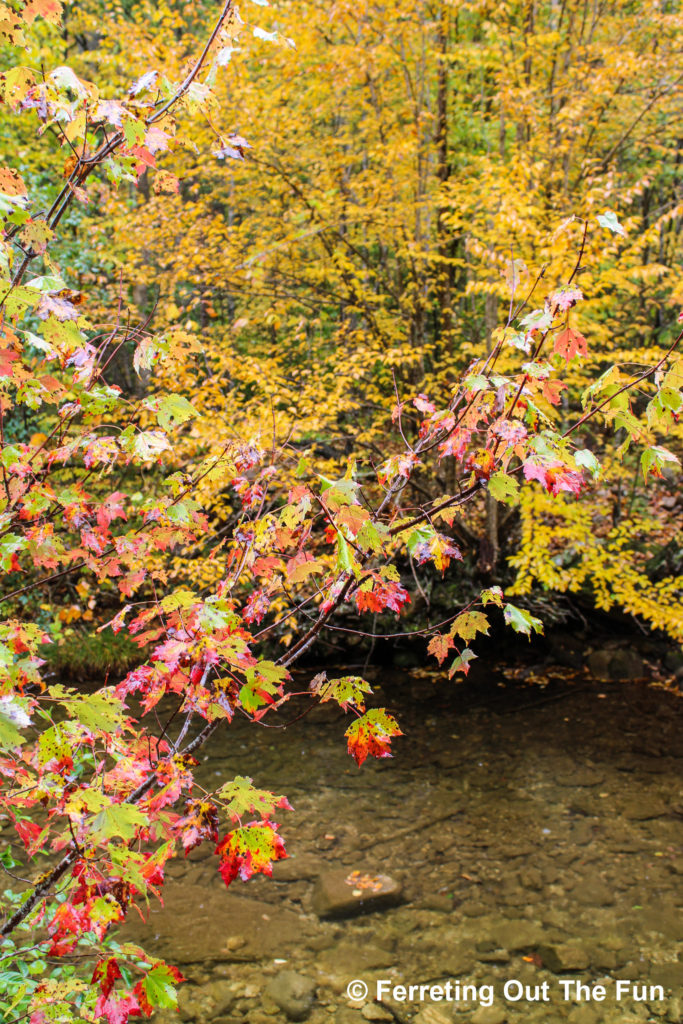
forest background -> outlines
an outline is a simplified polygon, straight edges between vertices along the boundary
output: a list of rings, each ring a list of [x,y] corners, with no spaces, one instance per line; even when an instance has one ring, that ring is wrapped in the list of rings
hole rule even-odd
[[[681,304],[681,15],[678,4],[571,0],[408,4],[257,2],[236,14],[231,4],[79,3],[33,0],[0,7],[7,70],[2,75],[4,254],[1,556],[4,570],[2,730],[5,813],[24,849],[7,849],[5,866],[52,857],[40,878],[6,896],[7,971],[16,972],[16,928],[43,923],[54,959],[90,942],[92,1002],[80,971],[56,973],[52,989],[40,988],[44,949],[35,950],[33,975],[12,975],[7,1014],[85,1012],[118,1020],[148,1009],[173,981],[172,970],[137,953],[104,954],[108,931],[140,893],[159,884],[173,847],[215,840],[225,881],[263,869],[284,852],[271,813],[282,801],[235,779],[215,802],[192,798],[191,755],[210,729],[239,710],[257,720],[286,701],[287,668],[299,655],[406,630],[454,677],[476,656],[468,643],[501,620],[525,635],[582,610],[616,610],[681,644],[682,555],[680,530],[681,362],[676,353]],[[368,685],[357,677],[315,678],[310,691],[358,715],[347,736],[354,757],[386,756],[397,722],[383,710],[364,711]],[[130,696],[147,712],[174,695],[167,722],[135,731]],[[79,698],[61,683],[96,677],[106,686]],[[239,825],[219,841],[218,810]],[[22,730],[46,722],[21,754]]]

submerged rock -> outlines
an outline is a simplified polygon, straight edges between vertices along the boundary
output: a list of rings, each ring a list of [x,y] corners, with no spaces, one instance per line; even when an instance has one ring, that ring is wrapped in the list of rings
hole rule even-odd
[[[452,1018],[443,1007],[427,1004],[416,1015],[412,1024],[452,1024]]]
[[[498,1006],[485,1007],[480,1005],[471,1017],[472,1024],[504,1024],[507,1018],[506,1011],[502,1008]]]
[[[585,949],[577,945],[564,944],[555,946],[543,946],[538,948],[538,952],[546,968],[555,973],[578,971],[586,970],[590,965],[590,958]]]
[[[541,926],[525,919],[518,920],[506,920],[502,921],[490,930],[490,938],[495,944],[494,948],[505,949],[511,952],[518,952],[534,948],[543,939],[544,931]]]
[[[310,1015],[315,997],[315,983],[309,978],[290,970],[286,970],[278,973],[275,977],[271,979],[266,988],[266,994],[285,1014],[290,1021],[303,1021]]]
[[[291,911],[262,901],[234,895],[222,886],[206,886],[184,883],[168,886],[164,907],[154,905],[149,916],[149,924],[130,918],[121,934],[123,940],[143,941],[154,952],[182,965],[206,962],[250,961],[281,956],[289,950],[303,946],[310,926],[302,917]]]
[[[373,875],[358,870],[349,872],[345,869],[329,871],[321,874],[317,881],[312,898],[312,908],[319,918],[343,918],[376,911],[400,904],[402,897],[402,887],[400,883],[389,876],[381,874]]]
[[[369,1021],[389,1021],[393,1020],[393,1014],[388,1010],[382,1006],[372,1003],[366,1003],[362,1008],[361,1013],[362,1017]]]
[[[179,989],[178,1000],[178,1009],[181,1020],[187,1022],[220,1017],[233,1006],[236,1000],[235,986],[233,982],[226,980],[216,980],[202,987],[187,985],[183,986]]]

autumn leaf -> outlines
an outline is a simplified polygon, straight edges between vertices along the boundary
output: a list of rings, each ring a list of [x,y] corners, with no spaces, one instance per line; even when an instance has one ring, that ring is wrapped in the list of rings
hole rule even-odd
[[[150,431],[143,431],[136,435],[134,442],[134,449],[143,461],[148,461],[156,458],[164,451],[170,449],[170,444],[165,434],[160,431],[152,430]]]
[[[249,814],[259,815],[264,820],[270,818],[276,809],[292,809],[285,796],[277,796],[268,791],[254,787],[250,778],[237,775],[232,781],[224,784],[217,790],[217,796],[223,801],[225,810],[234,822],[240,820],[244,815]]]
[[[321,703],[333,700],[337,702],[344,711],[348,710],[351,705],[362,712],[365,710],[365,695],[373,693],[370,684],[358,676],[346,676],[336,679],[327,679],[326,673],[322,673],[313,680],[309,691],[319,698]]]
[[[132,804],[112,804],[101,811],[92,819],[93,835],[105,840],[118,837],[128,841],[134,839],[139,828],[143,827],[148,824],[149,817]]]
[[[449,635],[436,634],[429,642],[428,647],[428,652],[436,658],[440,666],[444,662],[449,650],[454,647],[453,638]]]
[[[458,636],[467,641],[474,639],[477,633],[488,634],[489,626],[489,621],[486,615],[481,612],[475,611],[468,611],[460,614],[456,619],[450,629],[450,636]]]
[[[272,863],[287,856],[283,840],[277,831],[277,825],[269,821],[251,823],[230,832],[216,846],[216,852],[220,858],[219,871],[227,887],[239,876],[244,882],[256,873],[272,875]]]
[[[390,746],[392,737],[403,735],[394,718],[383,709],[372,709],[357,719],[347,730],[345,734],[348,746],[348,751],[354,758],[359,767],[363,764],[369,754],[377,758],[392,757]]]
[[[453,676],[461,671],[465,676],[469,674],[471,661],[476,659],[476,655],[470,648],[465,648],[454,660],[451,665],[448,672],[449,678],[453,678]]]
[[[152,188],[156,195],[165,194],[177,194],[179,191],[179,182],[177,177],[169,172],[165,171],[158,171],[154,177]]]
[[[22,12],[22,17],[30,26],[37,17],[41,17],[51,24],[58,25],[61,19],[63,10],[63,6],[60,0],[28,0]]]
[[[488,482],[488,489],[494,499],[500,502],[504,502],[512,506],[519,504],[519,484],[515,478],[507,474],[502,471],[498,471],[491,476]]]
[[[6,196],[14,197],[27,195],[28,190],[21,176],[16,170],[0,165],[0,193]]]
[[[176,984],[184,980],[183,976],[177,968],[160,963],[153,966],[135,987],[133,994],[137,997],[146,1013],[150,1015],[153,1009],[175,1008],[177,1004]]]
[[[190,419],[197,417],[198,413],[191,403],[183,395],[173,394],[167,394],[160,399],[156,412],[158,423],[164,430],[168,430],[186,422]]]
[[[556,338],[554,344],[554,352],[564,357],[568,362],[577,356],[587,356],[588,352],[586,339],[577,331],[571,328],[565,328]]]

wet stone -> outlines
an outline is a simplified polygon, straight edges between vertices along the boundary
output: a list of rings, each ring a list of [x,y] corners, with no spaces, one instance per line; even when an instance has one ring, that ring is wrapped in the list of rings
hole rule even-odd
[[[451,947],[446,947],[439,956],[439,967],[450,977],[456,977],[465,976],[471,969],[474,963],[474,959],[471,947],[469,943],[464,943],[459,946]]]
[[[507,1019],[506,1011],[502,1007],[496,1006],[486,1007],[481,1005],[472,1015],[470,1019],[473,1024],[503,1024]]]
[[[415,906],[420,909],[434,910],[445,913],[450,912],[453,908],[453,898],[444,894],[431,894],[416,903]]]
[[[349,1007],[342,1007],[336,1011],[332,1019],[335,1024],[361,1024],[362,1017],[361,1019],[360,1011]]]
[[[545,967],[554,973],[578,971],[586,970],[590,965],[590,958],[586,950],[577,945],[563,944],[555,946],[542,946],[538,947],[538,953],[542,960]]]
[[[355,943],[345,942],[334,946],[321,953],[320,958],[323,963],[332,967],[337,972],[347,975],[349,979],[362,975],[363,971],[390,967],[396,962],[396,956],[391,951],[383,949],[378,946],[363,942]]]
[[[308,924],[297,914],[265,902],[232,895],[221,884],[212,887],[183,883],[168,886],[163,907],[153,904],[148,924],[131,918],[121,933],[123,940],[140,940],[153,951],[181,965],[214,961],[255,960],[267,956],[277,957],[290,948],[304,946]],[[235,949],[234,938],[244,941]]]
[[[511,952],[517,952],[533,948],[541,942],[544,936],[544,932],[541,926],[522,919],[523,920],[511,920],[503,921],[490,930],[490,938],[496,943],[496,947],[506,949]]]
[[[452,1018],[448,1013],[445,1008],[433,1005],[426,1005],[418,1012],[414,1018],[413,1024],[453,1024]]]
[[[675,1024],[680,1024],[680,1021],[683,1020],[683,998],[674,995],[668,1002],[666,1009],[666,1020]]]
[[[362,870],[348,871],[344,869],[324,872],[318,879],[313,893],[312,908],[319,918],[340,919],[385,909],[400,903],[402,899],[402,887],[400,882],[384,874],[372,874]]]
[[[569,1011],[568,1020],[568,1024],[597,1024],[600,1019],[600,1014],[597,1009],[590,1005],[580,1005],[574,1007]]]
[[[270,980],[266,988],[266,993],[269,997],[285,1014],[289,1021],[304,1021],[310,1016],[315,996],[315,982],[309,978],[290,970],[280,972]]]
[[[662,985],[665,990],[669,990],[676,994],[683,984],[683,962],[670,962],[668,963],[652,964],[648,980],[650,984],[657,985]]]
[[[390,1011],[383,1007],[374,1003],[366,1003],[361,1010],[361,1014],[364,1019],[370,1021],[389,1021],[393,1020],[393,1015]]]
[[[609,906],[614,904],[615,900],[613,889],[600,879],[590,878],[590,876],[578,881],[572,892],[572,898],[585,905],[592,907]]]
[[[498,964],[505,964],[510,962],[510,955],[505,950],[499,949],[493,949],[478,953],[478,960],[483,963]]]
[[[294,882],[304,879],[314,878],[320,873],[322,864],[321,859],[313,856],[307,857],[303,856],[299,857],[291,856],[276,862],[273,866],[273,880],[280,882]]]
[[[644,795],[641,797],[635,797],[625,802],[621,807],[621,812],[627,819],[635,821],[645,821],[665,816],[668,812],[667,806],[660,800],[652,796]]]
[[[472,918],[480,918],[486,915],[490,908],[481,902],[472,900],[463,902],[458,909],[459,914]]]

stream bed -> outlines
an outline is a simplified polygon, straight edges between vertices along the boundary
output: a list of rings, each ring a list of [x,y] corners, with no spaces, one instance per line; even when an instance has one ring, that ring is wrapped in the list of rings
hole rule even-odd
[[[133,937],[180,967],[188,980],[179,993],[180,1018],[202,1024],[284,1024],[287,1020],[345,1024],[379,1021],[424,1024],[497,1024],[683,1021],[683,744],[680,697],[636,683],[599,682],[563,668],[540,678],[513,670],[487,682],[454,685],[421,673],[375,672],[373,704],[386,703],[399,719],[405,735],[393,741],[394,758],[356,767],[344,748],[345,715],[325,704],[285,729],[260,728],[239,720],[214,739],[203,755],[197,777],[208,788],[238,774],[251,776],[255,785],[286,795],[295,809],[279,813],[289,858],[275,865],[273,879],[257,877],[226,889],[217,872],[217,860],[208,844],[169,866],[164,909],[154,908],[146,925],[132,928]],[[344,886],[360,898],[355,916],[343,917]],[[368,985],[368,997],[350,999],[346,987],[354,980]],[[390,895],[373,903],[372,894],[381,889]],[[170,1011],[156,1020],[178,1020]]]

